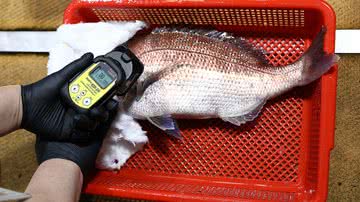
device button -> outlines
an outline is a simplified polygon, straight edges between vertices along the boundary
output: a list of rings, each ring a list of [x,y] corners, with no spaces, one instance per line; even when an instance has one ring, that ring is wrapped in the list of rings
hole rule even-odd
[[[86,91],[81,91],[80,94],[81,96],[85,96],[86,95]]]
[[[77,93],[79,90],[79,86],[76,84],[72,86],[71,89],[72,94],[73,93]]]
[[[131,58],[126,54],[124,52],[122,56],[121,56],[124,61],[125,63],[126,61],[126,63],[131,61]]]
[[[89,98],[84,98],[83,103],[85,106],[89,106],[91,103],[91,99]]]

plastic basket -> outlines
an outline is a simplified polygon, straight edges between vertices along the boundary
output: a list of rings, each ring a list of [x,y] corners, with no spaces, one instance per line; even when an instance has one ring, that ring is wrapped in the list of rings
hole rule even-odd
[[[220,120],[184,120],[179,123],[184,139],[182,143],[165,137],[160,131],[145,122],[141,123],[150,137],[150,142],[143,151],[132,157],[118,173],[100,171],[88,181],[84,189],[84,193],[162,201],[322,201],[327,199],[327,191],[329,164],[329,155],[334,143],[335,105],[337,73],[336,65],[319,80],[307,86],[295,89],[288,93],[269,102],[256,120],[240,127],[235,127]],[[210,25],[220,30],[230,31],[246,37],[256,45],[261,46],[269,52],[268,59],[274,66],[287,64],[296,61],[310,44],[322,25],[326,25],[325,51],[334,52],[335,23],[335,14],[328,4],[319,0],[243,0],[239,1],[225,0],[155,0],[88,1],[72,1],[65,12],[64,23],[72,23],[117,20],[143,20],[154,26],[177,24]]]

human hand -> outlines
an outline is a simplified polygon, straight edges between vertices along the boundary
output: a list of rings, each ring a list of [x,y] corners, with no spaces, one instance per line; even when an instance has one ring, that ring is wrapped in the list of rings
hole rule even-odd
[[[61,88],[78,73],[84,70],[93,63],[93,55],[90,53],[85,54],[79,59],[69,64],[61,70],[50,75],[39,81],[29,85],[22,86],[21,92],[23,112],[21,127],[38,135],[41,139],[59,141],[84,142],[91,140],[96,134],[92,133],[96,130],[99,123],[107,121],[109,112],[117,110],[117,102],[113,100],[108,101],[105,105],[94,108],[87,113],[82,113],[78,112],[65,103],[61,98]]]
[[[36,156],[39,164],[51,159],[62,159],[69,160],[73,162],[81,168],[83,175],[87,175],[91,170],[95,169],[95,161],[102,143],[102,138],[108,130],[117,112],[118,111],[114,111],[109,114],[109,119],[105,122],[100,124],[96,130],[94,131],[95,137],[88,142],[79,144],[67,142],[49,141],[42,138],[41,139],[42,135],[38,134],[37,135],[35,147]]]

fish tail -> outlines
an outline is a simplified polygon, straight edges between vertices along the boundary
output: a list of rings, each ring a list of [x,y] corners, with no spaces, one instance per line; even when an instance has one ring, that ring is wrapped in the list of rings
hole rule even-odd
[[[313,41],[311,45],[299,61],[299,62],[303,62],[304,68],[303,67],[302,77],[300,83],[300,85],[306,85],[314,81],[319,78],[325,73],[339,60],[339,56],[335,54],[328,54],[324,51],[323,47],[324,43],[324,39],[326,31],[326,27],[323,26]]]

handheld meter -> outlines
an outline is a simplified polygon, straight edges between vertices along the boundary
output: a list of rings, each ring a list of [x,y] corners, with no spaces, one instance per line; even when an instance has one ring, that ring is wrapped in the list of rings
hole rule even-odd
[[[93,64],[89,66],[86,70],[78,74],[63,87],[61,91],[62,95],[66,102],[79,111],[83,111],[102,104],[115,95],[124,95],[132,86],[143,72],[143,65],[131,51],[124,46],[119,46],[104,56],[95,57]]]

